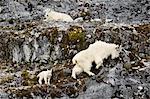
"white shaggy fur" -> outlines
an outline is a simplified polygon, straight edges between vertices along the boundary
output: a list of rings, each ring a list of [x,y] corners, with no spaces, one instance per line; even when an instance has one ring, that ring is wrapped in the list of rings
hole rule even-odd
[[[52,74],[52,68],[51,70],[43,71],[38,74],[37,77],[39,77],[39,81],[38,79],[39,84],[43,84],[42,83],[43,78],[45,83],[46,84],[50,85],[50,81]]]
[[[76,65],[75,65],[72,71],[72,76],[75,80],[76,79],[76,75],[79,75],[82,71],[83,73],[83,69],[80,67]]]
[[[72,17],[66,14],[54,11],[50,9],[46,9],[45,12],[46,12],[45,16],[46,20],[43,21],[49,21],[53,20],[56,21],[60,21],[73,22],[73,19],[71,18]]]
[[[102,64],[104,59],[109,58],[107,57],[111,55],[112,60],[113,59],[119,57],[120,50],[118,49],[120,49],[118,45],[114,44],[107,43],[102,41],[96,41],[95,43],[91,44],[90,45],[86,50],[81,51],[73,57],[72,61],[75,65],[72,71],[72,77],[76,79],[76,74],[78,74],[84,71],[85,72],[89,75],[91,76],[96,75],[90,71],[92,66],[92,62],[95,62],[96,64],[96,69],[98,69]]]

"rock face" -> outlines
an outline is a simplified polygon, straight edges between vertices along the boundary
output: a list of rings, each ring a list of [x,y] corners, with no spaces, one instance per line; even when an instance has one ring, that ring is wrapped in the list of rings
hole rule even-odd
[[[9,98],[59,98],[77,98],[81,99],[85,98],[90,99],[99,99],[122,98],[128,99],[133,98],[149,99],[150,97],[150,42],[150,8],[150,2],[147,0],[136,0],[132,1],[128,0],[123,1],[117,0],[77,0],[79,1],[67,0],[62,1],[60,0],[36,0],[28,1],[20,0],[2,0],[0,3],[0,61],[0,98],[4,99]],[[90,77],[84,73],[83,73],[78,76],[78,80],[71,79],[71,73],[73,66],[71,62],[72,57],[78,52],[88,47],[92,43],[97,40],[100,40],[121,45],[123,49],[119,58],[112,60],[111,58],[105,59],[103,64],[100,69],[91,68],[96,75],[94,77]],[[48,7],[53,8],[54,10],[65,13],[72,16],[74,19],[81,18],[84,20],[77,22],[54,22],[56,21],[44,22],[43,19],[44,12],[42,11]],[[53,74],[50,86],[44,85],[38,85],[38,79],[36,75],[43,70],[49,69],[53,67]],[[96,21],[99,17],[101,21]],[[95,21],[89,21],[93,19],[95,19]]]
[[[83,19],[96,18],[105,18],[111,19],[115,22],[135,23],[145,22],[149,22],[150,20],[149,16],[150,14],[150,4],[149,0],[133,0],[135,1],[125,0],[122,1],[118,0],[85,0],[78,0],[78,2],[71,0],[64,0],[62,3],[61,0],[50,0],[52,1],[45,0],[47,1],[39,0],[26,1],[24,0],[2,0],[0,4],[1,6],[0,15],[0,19],[4,20],[7,19],[7,20],[11,19],[15,19],[19,18],[27,20],[28,19],[41,19],[41,16],[43,16],[43,10],[47,7],[51,8],[57,11],[63,12],[69,14],[71,14],[72,17],[76,18],[81,16],[85,18]]]
[[[97,83],[94,81],[90,81],[88,85],[88,86],[87,90],[82,94],[78,96],[80,97],[77,98],[81,99],[86,98],[87,99],[91,98],[96,99],[100,98],[101,99],[110,99],[112,96],[113,92],[113,88],[111,87],[112,86],[104,83]]]
[[[40,26],[36,25],[34,30],[25,30],[28,28],[18,31],[12,31],[12,33],[6,33],[8,34],[2,33],[6,31],[4,30],[2,30],[1,36],[8,35],[2,39],[6,39],[8,41],[6,42],[2,40],[2,46],[4,50],[1,51],[1,53],[5,53],[1,56],[6,59],[11,59],[14,63],[29,62],[35,62],[40,61],[38,62],[48,63],[48,61],[52,61],[50,62],[57,60],[65,59],[72,56],[70,55],[74,53],[73,49],[72,51],[68,50],[73,48],[70,47],[74,46],[70,44],[72,44],[73,43],[78,45],[74,47],[79,51],[80,50],[84,47],[85,40],[84,42],[85,36],[84,38],[85,33],[82,27],[77,26],[73,26],[68,29],[68,31],[59,31],[57,27],[52,27],[44,29],[44,27],[39,25]],[[7,53],[8,54],[10,54],[7,56],[2,56]],[[5,45],[10,45],[6,47],[5,48]],[[17,28],[15,27],[10,27],[13,28]],[[24,24],[25,26],[28,24]],[[10,51],[6,51],[6,49],[8,50]],[[65,55],[64,57],[61,55]],[[28,23],[31,24],[33,23]]]

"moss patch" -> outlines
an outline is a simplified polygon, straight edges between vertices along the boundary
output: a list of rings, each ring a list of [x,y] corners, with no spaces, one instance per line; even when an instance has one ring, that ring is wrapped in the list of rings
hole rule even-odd
[[[75,26],[71,26],[73,27],[69,28],[69,34],[68,32],[69,40],[69,41],[73,42],[84,41],[85,39],[85,32],[81,27]]]
[[[79,49],[80,50],[85,48],[85,30],[82,29],[84,28],[77,26],[71,26],[68,30],[68,31],[69,44],[76,44],[77,45],[77,49]]]
[[[8,83],[13,82],[11,81],[15,78],[12,76],[7,76],[0,79],[0,84]]]
[[[21,75],[23,78],[22,85],[27,86],[35,85],[37,82],[37,77],[34,75],[28,74],[30,73],[26,70],[24,70]]]
[[[51,28],[47,28],[43,34],[43,36],[46,36],[52,44],[55,44],[57,39],[58,33],[58,28],[56,27],[49,27]]]
[[[138,31],[138,33],[144,33],[145,34],[150,33],[150,24],[144,24],[142,25],[137,26],[139,27],[135,27],[136,31]]]

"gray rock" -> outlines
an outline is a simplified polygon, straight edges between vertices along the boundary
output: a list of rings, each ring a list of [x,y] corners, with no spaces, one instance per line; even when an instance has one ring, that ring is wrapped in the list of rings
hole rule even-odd
[[[3,99],[9,99],[8,96],[10,95],[0,90],[0,98]]]
[[[78,98],[81,99],[85,98],[88,99],[92,99],[90,98],[95,99],[110,99],[113,93],[113,88],[111,87],[112,86],[104,83],[97,83],[94,81],[90,81],[90,83],[88,85],[87,89],[84,93],[80,94],[79,94]]]
[[[16,45],[13,49],[12,51],[13,55],[13,60],[12,58],[13,62],[17,62],[17,63],[21,62],[22,56],[22,52],[21,54],[20,49],[18,45]]]
[[[100,40],[113,43],[121,44],[124,50],[120,55],[120,59],[113,60],[107,59],[103,64],[104,73],[95,76],[100,76],[100,80],[99,83],[83,74],[79,80],[81,84],[76,84],[76,81],[70,78],[71,70],[72,67],[66,67],[63,65],[65,69],[56,68],[63,73],[65,77],[61,77],[61,81],[56,75],[53,83],[59,80],[64,83],[59,82],[59,85],[74,86],[72,91],[67,88],[68,92],[68,96],[63,93],[64,99],[69,99],[69,95],[75,92],[74,96],[80,95],[76,98],[83,99],[109,99],[113,98],[118,99],[122,98],[129,99],[150,98],[150,84],[149,86],[150,78],[150,69],[145,67],[149,67],[149,57],[150,53],[149,52],[150,48],[149,43],[149,29],[146,29],[150,26],[138,26],[145,23],[149,24],[150,20],[149,16],[150,14],[150,7],[149,9],[150,1],[148,0],[133,0],[135,1],[127,0],[14,0],[1,0],[0,5],[0,61],[5,59],[5,63],[1,62],[2,68],[0,71],[1,78],[7,74],[12,75],[12,71],[14,74],[14,80],[6,82],[0,85],[1,90],[5,87],[18,87],[22,86],[23,77],[21,77],[22,69],[26,68],[32,70],[36,69],[39,71],[31,71],[34,76],[35,74],[41,70],[48,69],[60,63],[65,64],[64,60],[65,61],[72,58],[77,52],[81,50],[78,43],[73,43],[69,41],[67,37],[68,29],[72,26],[78,26],[82,27],[85,31],[86,35],[86,44],[85,42],[86,47],[92,43],[96,40]],[[68,14],[76,20],[76,22],[69,23],[61,22],[56,22],[52,21],[47,23],[43,22],[44,8],[51,8],[56,11]],[[58,27],[58,34],[54,40],[53,44],[49,38],[51,37],[51,33],[46,32],[47,36],[43,33],[51,27]],[[7,93],[0,90],[0,98],[4,99],[11,98],[19,98],[16,95],[9,92]],[[92,19],[101,19],[105,22],[98,22],[96,25],[88,21],[85,22],[82,18],[91,20]],[[42,97],[37,92],[31,94],[31,96],[36,99],[41,99]],[[43,96],[48,97],[51,95],[47,95],[46,89],[40,91],[40,94],[45,95]],[[81,87],[85,82],[86,90],[78,90],[77,86]],[[84,13],[89,11],[89,15],[84,15]],[[35,21],[35,25],[29,22],[31,21]],[[141,59],[147,59],[141,63]],[[54,72],[57,75],[62,73]],[[127,23],[125,24],[115,24],[117,23]],[[142,88],[138,89],[138,86],[142,86]],[[27,62],[29,63],[22,65],[22,63],[26,63]],[[140,69],[132,69],[137,67]],[[9,64],[10,60],[13,62]],[[49,86],[45,88],[50,89]],[[22,96],[26,99],[28,97]],[[130,26],[128,24],[134,24]],[[6,65],[7,67],[2,66]],[[62,80],[65,78],[65,81]],[[21,33],[25,33],[22,35]],[[64,91],[64,89],[60,89]]]

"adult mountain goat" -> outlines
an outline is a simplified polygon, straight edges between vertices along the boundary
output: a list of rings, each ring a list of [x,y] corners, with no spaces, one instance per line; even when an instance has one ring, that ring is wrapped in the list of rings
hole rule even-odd
[[[96,65],[96,69],[98,69],[102,64],[104,59],[109,58],[107,57],[111,55],[112,60],[113,59],[119,57],[120,50],[121,50],[120,46],[115,44],[103,42],[104,41],[96,41],[95,43],[91,44],[90,45],[88,48],[82,51],[81,51],[74,56],[72,60],[73,64],[75,64],[75,65],[72,71],[72,76],[75,80],[76,79],[76,75],[80,74],[81,72],[85,72],[90,76],[96,75],[90,71],[92,66],[92,64],[94,61]]]
[[[45,18],[47,18],[43,21],[52,21],[50,20],[59,21],[72,22],[73,22],[73,19],[71,18],[72,17],[64,13],[57,12],[51,9],[48,9],[48,7],[45,11]]]

